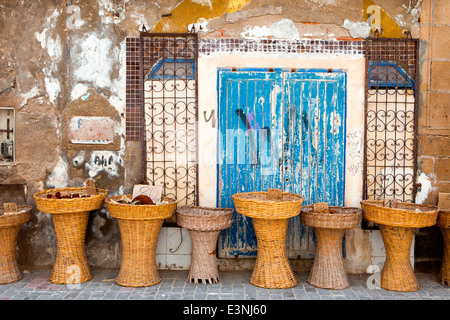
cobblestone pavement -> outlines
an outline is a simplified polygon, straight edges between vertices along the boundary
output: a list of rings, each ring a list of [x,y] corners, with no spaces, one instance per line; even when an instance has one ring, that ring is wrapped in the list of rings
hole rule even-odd
[[[49,280],[51,270],[39,270],[23,273],[23,280],[0,286],[0,300],[450,300],[450,287],[442,285],[435,281],[436,275],[420,273],[416,274],[421,288],[415,292],[394,292],[382,289],[373,288],[373,275],[349,275],[350,287],[342,290],[328,290],[313,287],[306,282],[308,272],[295,272],[298,283],[295,287],[286,289],[267,289],[254,286],[249,283],[251,271],[220,272],[221,282],[217,284],[194,284],[186,282],[187,271],[173,271],[159,270],[162,280],[159,284],[147,287],[134,288],[117,285],[114,280],[118,274],[118,270],[112,269],[95,269],[91,270],[93,276],[91,280],[72,287],[65,285],[52,284]]]

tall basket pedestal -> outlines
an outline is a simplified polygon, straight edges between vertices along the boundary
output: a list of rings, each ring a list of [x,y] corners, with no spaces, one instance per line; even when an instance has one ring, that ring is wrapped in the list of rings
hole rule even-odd
[[[34,194],[33,197],[40,212],[51,213],[56,235],[57,249],[56,258],[50,278],[50,282],[58,284],[70,284],[86,282],[92,278],[87,262],[85,251],[85,237],[89,215],[90,211],[97,210],[101,208],[108,191],[101,189],[97,189],[97,194],[86,197],[63,199],[48,199],[46,194],[54,194],[59,191],[62,196],[72,194],[86,195],[86,188],[59,188],[57,189],[50,189]]]
[[[383,207],[384,201],[381,200],[377,201],[361,201],[364,219],[379,224],[380,230],[386,250],[386,259],[381,274],[380,284],[381,288],[392,291],[407,292],[417,291],[420,287],[415,275],[409,258],[412,242],[416,229],[435,225],[438,214],[438,208],[434,206],[399,202],[392,207]]]
[[[313,206],[304,206],[301,210],[301,219],[302,223],[308,226],[313,227],[317,241],[314,262],[307,281],[310,284],[316,287],[328,289],[342,289],[347,288],[350,284],[346,273],[344,267],[342,251],[342,240],[346,230],[357,227],[360,223],[362,214],[360,208],[329,207],[330,213],[314,212]]]
[[[286,235],[288,224],[288,219],[299,214],[303,201],[303,197],[299,195],[288,193],[283,193],[281,199],[277,200],[267,200],[267,192],[250,192],[236,194],[232,196],[236,209],[238,213],[252,218],[253,225],[257,240],[257,256],[254,270],[250,279],[250,283],[258,287],[271,288],[287,288],[295,286],[297,283],[287,257],[286,246]]]
[[[186,206],[177,209],[177,224],[182,227],[188,230],[192,243],[191,262],[187,281],[195,284],[202,283],[217,283],[220,281],[216,255],[217,240],[220,232],[225,229],[231,226],[233,219],[232,220],[233,209],[225,208],[213,208],[190,206]]]
[[[157,270],[156,261],[156,249],[160,230],[165,219],[169,218],[174,214],[176,207],[176,201],[168,198],[163,198],[164,204],[152,205],[137,205],[114,203],[123,196],[119,195],[108,198],[105,202],[110,213],[118,222],[120,230],[122,242],[122,255],[120,271],[116,280],[117,284],[128,287],[141,287],[154,285],[160,282],[161,278]],[[126,195],[131,199],[133,195]]]
[[[31,206],[18,206],[18,212],[16,213],[0,216],[0,285],[14,282],[22,279],[22,277],[17,264],[16,255],[16,246],[17,236],[21,225],[27,222],[31,219]],[[3,214],[3,209],[0,210]]]

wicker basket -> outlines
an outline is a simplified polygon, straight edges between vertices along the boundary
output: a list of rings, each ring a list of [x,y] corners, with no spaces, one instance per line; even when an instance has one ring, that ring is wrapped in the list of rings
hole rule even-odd
[[[376,200],[370,201],[361,201],[364,219],[383,225],[404,227],[413,228],[418,228],[427,227],[435,225],[438,214],[438,207],[422,204],[418,204],[399,202],[393,208],[383,207],[384,200]],[[421,212],[415,212],[416,208]]]
[[[313,211],[313,205],[303,206],[300,213],[301,221],[304,224],[308,226],[317,228],[342,229],[349,229],[357,227],[360,224],[362,215],[362,210],[358,208],[346,207],[330,206],[329,209],[331,213],[318,213]]]
[[[346,229],[355,228],[360,224],[362,213],[360,208],[343,207],[329,206],[330,213],[322,213],[314,212],[313,205],[302,207],[300,217],[303,224],[314,228],[315,235],[317,240],[315,256],[313,265],[308,277],[307,282],[316,287],[328,289],[342,289],[347,288],[350,284],[346,273],[344,267],[342,251],[342,240]]]
[[[278,200],[267,200],[267,192],[249,192],[247,193],[240,193],[232,196],[237,212],[241,214],[252,218],[269,219],[277,219],[290,218],[299,214],[303,201],[303,197],[299,195],[290,193],[282,193],[282,199]]]
[[[19,205],[17,213],[0,216],[0,284],[5,284],[17,281],[22,278],[17,264],[16,255],[16,246],[17,236],[21,225],[27,222],[31,219],[31,207],[26,205]],[[0,211],[3,215],[3,209],[0,209]]]
[[[167,204],[155,205],[137,205],[113,203],[112,200],[118,201],[122,196],[112,196],[105,201],[110,214],[118,220],[122,242],[122,254],[121,265],[118,277],[116,279],[116,283],[123,286],[132,287],[141,287],[153,285],[158,283],[162,280],[157,271],[156,262],[156,249],[159,233],[165,218],[169,218],[173,215],[176,208],[176,201],[172,199],[166,198],[161,199]],[[132,195],[126,195],[131,198]]]
[[[33,195],[39,211],[52,214],[52,218],[55,230],[57,241],[57,253],[55,263],[50,278],[50,282],[60,284],[71,284],[84,282],[90,280],[92,277],[89,270],[84,246],[85,244],[85,235],[90,211],[97,210],[101,208],[108,192],[103,189],[97,189],[97,194],[82,198],[58,199],[48,199],[46,194],[52,194],[59,192],[63,195],[77,193],[81,195],[86,195],[86,188],[57,188],[39,192]]]
[[[440,210],[436,225],[440,228],[443,236],[444,246],[444,250],[442,265],[438,277],[438,281],[443,285],[450,285],[450,211]]]
[[[185,206],[183,207],[177,208],[177,224],[182,227],[188,230],[199,231],[219,231],[230,227],[233,221],[232,214],[233,216],[233,209],[227,208],[215,208],[192,206]]]
[[[176,207],[176,202],[174,199],[163,197],[162,200],[163,201],[169,202],[164,204],[158,205],[134,205],[119,203],[113,203],[123,197],[122,195],[118,195],[107,198],[105,202],[112,216],[118,219],[131,220],[146,220],[165,219],[169,218],[174,214]],[[133,195],[129,194],[127,197],[131,199]]]
[[[283,193],[281,200],[266,200],[267,192],[252,192],[236,194],[232,196],[237,212],[240,214],[251,217],[257,240],[257,257],[254,270],[250,279],[250,283],[256,286],[267,288],[287,288],[295,286],[297,283],[287,257],[286,246],[286,235],[289,218],[299,214],[303,201],[303,197],[299,195],[288,193]]]
[[[92,211],[101,208],[108,192],[103,189],[97,189],[97,194],[82,198],[60,199],[48,199],[46,194],[52,194],[59,192],[63,195],[72,193],[77,193],[81,195],[86,195],[86,188],[60,188],[56,189],[50,189],[39,192],[33,195],[38,211],[54,214],[71,212],[69,213]]]
[[[434,206],[398,202],[393,208],[387,207],[383,207],[384,201],[362,201],[363,216],[366,220],[378,223],[386,251],[386,260],[381,272],[380,287],[392,291],[408,292],[417,291],[420,287],[412,268],[409,256],[416,229],[435,225],[439,210]]]
[[[216,247],[219,234],[222,230],[230,227],[233,221],[233,209],[225,208],[214,208],[191,206],[186,206],[177,209],[177,223],[179,226],[187,229],[190,235],[192,242],[191,263],[187,280],[188,281],[196,284],[201,283],[216,283],[220,281],[216,258]]]

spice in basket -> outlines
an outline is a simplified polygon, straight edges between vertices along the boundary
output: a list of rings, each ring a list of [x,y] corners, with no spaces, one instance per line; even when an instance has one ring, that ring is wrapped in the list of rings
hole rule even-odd
[[[90,195],[80,195],[79,193],[75,193],[65,194],[63,195],[59,192],[54,193],[56,194],[52,194],[50,193],[46,194],[46,198],[49,199],[66,199],[81,198],[90,197]]]
[[[145,195],[139,195],[132,199],[132,200],[131,204],[138,205],[155,205],[151,198]]]
[[[159,205],[171,203],[165,200],[164,200],[157,202],[151,200],[151,198],[144,195],[140,195],[135,197],[131,199],[125,195],[122,195],[119,199],[115,200],[113,199],[109,200],[114,204],[119,204],[140,205]]]

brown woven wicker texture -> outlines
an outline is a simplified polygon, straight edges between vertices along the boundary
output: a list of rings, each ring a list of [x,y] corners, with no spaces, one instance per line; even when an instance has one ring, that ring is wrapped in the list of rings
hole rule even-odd
[[[307,281],[310,284],[316,287],[328,289],[342,289],[347,288],[350,284],[344,267],[342,251],[342,240],[346,229],[356,228],[360,223],[362,212],[360,208],[342,207],[330,206],[329,209],[331,213],[315,212],[312,205],[302,207],[300,217],[303,224],[314,228],[316,239],[316,249],[314,262]]]
[[[412,242],[415,234],[416,228],[426,227],[435,225],[438,214],[438,208],[434,206],[399,202],[393,208],[383,207],[383,200],[379,201],[362,201],[363,216],[366,220],[378,223],[386,251],[386,259],[381,273],[380,286],[387,290],[405,292],[417,291],[420,287],[415,275],[409,258]]]
[[[205,284],[210,283],[218,283],[220,279],[217,265],[216,250],[218,236],[221,231],[231,226],[232,222],[233,209],[225,208],[214,208],[191,206],[186,206],[177,209],[177,223],[179,226],[187,229],[191,238],[192,242],[191,262],[187,281],[198,284],[199,282]]]
[[[82,198],[60,199],[46,199],[47,194],[55,194],[56,192],[60,192],[62,196],[67,194],[71,194],[77,193],[81,195],[86,195],[86,188],[60,188],[56,189],[48,189],[37,193],[33,195],[39,211],[54,214],[72,212],[70,213],[92,211],[101,208],[108,192],[102,189],[97,189],[97,195],[91,195],[90,197]]]
[[[156,249],[159,233],[165,218],[169,218],[174,214],[176,207],[176,201],[172,199],[166,198],[161,199],[169,203],[157,205],[141,205],[119,204],[112,203],[111,200],[119,201],[122,195],[110,197],[105,201],[110,214],[118,220],[122,242],[122,254],[121,265],[118,277],[116,279],[116,283],[123,286],[132,287],[141,287],[153,285],[160,282],[161,278],[157,271],[156,260]],[[126,195],[131,199],[132,195]]]
[[[303,202],[303,197],[299,195],[290,193],[282,193],[282,200],[266,200],[267,192],[249,192],[247,193],[240,193],[232,196],[237,212],[244,215],[252,218],[269,219],[277,219],[290,218],[299,214],[301,206]]]
[[[252,218],[254,228],[257,240],[257,257],[254,270],[250,279],[250,283],[256,286],[267,288],[287,288],[295,286],[297,284],[291,267],[287,258],[286,245],[286,235],[288,224],[288,219],[299,214],[303,201],[303,197],[299,195],[288,193],[282,193],[282,200],[266,200],[267,192],[251,192],[236,194],[232,196],[237,212],[244,215]]]
[[[443,262],[438,276],[438,281],[443,285],[450,285],[450,211],[440,210],[436,225],[440,228],[443,236],[444,246]]]
[[[22,277],[17,264],[16,255],[16,245],[17,237],[21,224],[28,222],[31,218],[31,207],[19,205],[18,208],[18,213],[0,216],[0,284],[6,284],[20,280]],[[0,209],[0,211],[3,215],[3,209]]]
[[[415,228],[421,228],[435,225],[438,214],[438,208],[435,206],[420,204],[398,202],[393,208],[383,207],[383,200],[376,200],[370,201],[362,201],[361,204],[363,211],[363,215],[364,219],[380,224],[392,226]],[[416,208],[421,212],[415,212]]]
[[[59,191],[62,195],[78,193],[81,195],[86,194],[86,188],[59,188],[57,189],[49,189],[32,195],[39,211],[52,214],[52,218],[55,230],[57,243],[57,253],[55,263],[50,278],[51,283],[64,284],[71,284],[84,282],[89,280],[93,277],[90,273],[85,252],[85,235],[90,211],[100,209],[107,194],[107,190],[97,189],[98,194],[83,198],[61,199],[46,199],[47,194],[54,194]]]

